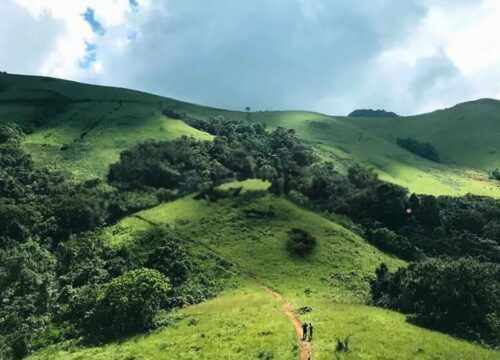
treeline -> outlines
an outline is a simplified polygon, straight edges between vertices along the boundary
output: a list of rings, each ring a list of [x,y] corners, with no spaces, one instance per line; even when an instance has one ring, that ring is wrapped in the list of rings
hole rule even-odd
[[[170,321],[161,312],[174,308],[202,301],[215,295],[222,287],[230,273],[229,264],[211,255],[194,255],[190,241],[167,228],[152,227],[151,230],[136,234],[131,244],[111,247],[103,239],[100,229],[134,209],[132,203],[143,194],[110,190],[98,181],[91,181],[80,184],[71,183],[60,174],[36,166],[28,155],[23,152],[20,146],[23,134],[19,127],[2,125],[0,129],[0,291],[2,303],[0,307],[0,359],[19,359],[39,348],[69,339],[78,339],[85,343],[99,343],[166,324]],[[145,206],[154,199],[137,206]]]
[[[446,258],[429,258],[422,261],[410,263],[407,268],[400,268],[392,274],[384,263],[376,271],[376,278],[371,283],[372,298],[375,305],[407,313],[411,322],[495,347],[500,346],[500,265],[488,262],[480,262],[471,258],[450,259]]]

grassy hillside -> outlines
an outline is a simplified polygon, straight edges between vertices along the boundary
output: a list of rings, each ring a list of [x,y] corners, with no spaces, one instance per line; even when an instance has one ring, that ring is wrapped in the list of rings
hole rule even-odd
[[[487,172],[500,166],[500,144],[497,140],[500,135],[500,102],[492,100],[458,105],[454,108],[412,117],[376,118],[329,117],[324,115],[304,112],[269,112],[253,114],[253,119],[267,124],[272,127],[283,126],[296,129],[301,137],[314,144],[326,159],[332,159],[340,168],[344,168],[354,161],[363,163],[376,169],[382,179],[402,185],[417,193],[457,195],[470,192],[487,195],[500,196],[500,185],[488,179]],[[419,157],[399,147],[396,142],[397,137],[412,137],[424,142],[429,142],[435,146],[442,159],[442,163],[436,163]]]
[[[321,115],[317,113],[296,111],[271,111],[251,113],[250,120],[264,123],[271,127],[282,126],[296,129],[301,137],[314,145],[325,159],[334,161],[339,169],[344,170],[353,162],[361,162],[374,167],[383,179],[405,186],[418,193],[441,194],[457,194],[472,193],[500,196],[500,184],[487,179],[487,172],[500,166],[500,144],[497,140],[500,135],[500,101],[481,100],[458,105],[452,108],[418,116],[394,118],[353,118]],[[202,119],[220,115],[230,118],[246,119],[248,114],[242,112],[222,110],[185,103],[149,94],[123,89],[88,85],[49,78],[1,74],[0,79],[0,122],[36,123],[34,130],[25,140],[24,146],[39,162],[66,170],[82,179],[105,176],[109,164],[115,162],[122,150],[147,139],[173,139],[185,134],[200,138],[211,138],[208,134],[199,131],[178,120],[168,119],[160,113],[167,105]],[[434,144],[443,162],[439,164],[419,157],[399,147],[396,143],[397,137],[411,137]]]
[[[98,348],[80,349],[68,344],[51,348],[34,355],[30,359],[235,359],[286,359],[297,358],[297,347],[292,327],[280,309],[281,305],[260,283],[277,290],[296,308],[310,305],[313,311],[306,315],[299,315],[302,321],[311,321],[316,325],[312,351],[313,359],[334,359],[336,339],[351,335],[351,350],[339,358],[354,359],[449,359],[496,359],[499,352],[485,350],[478,346],[408,324],[402,314],[363,305],[368,293],[368,281],[373,275],[373,270],[382,260],[393,268],[404,263],[377,250],[351,231],[320,215],[300,208],[283,198],[277,198],[262,191],[268,186],[265,182],[251,180],[241,184],[226,184],[225,188],[243,185],[246,189],[242,194],[210,203],[204,200],[196,200],[189,196],[128,217],[107,230],[107,240],[116,245],[132,241],[135,232],[157,224],[166,224],[187,235],[199,246],[214,252],[236,264],[243,278],[236,288],[213,300],[175,312],[172,316],[179,319],[174,325],[154,332]],[[316,236],[319,244],[309,257],[302,259],[291,257],[286,248],[287,232],[294,227],[301,227]]]

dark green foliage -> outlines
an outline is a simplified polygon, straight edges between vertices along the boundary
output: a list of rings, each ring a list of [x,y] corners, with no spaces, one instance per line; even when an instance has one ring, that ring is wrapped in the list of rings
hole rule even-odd
[[[157,271],[150,269],[137,269],[125,273],[106,284],[98,291],[95,308],[89,319],[90,333],[94,336],[99,335],[106,339],[119,337],[152,328],[154,324],[154,318],[167,299],[171,287],[168,278]]]
[[[297,256],[302,257],[309,255],[314,249],[316,245],[316,238],[305,230],[297,228],[290,229],[287,245],[288,251],[292,254]]]
[[[87,192],[83,192],[79,193],[76,193],[71,196],[64,195],[60,197],[59,205],[54,210],[54,214],[57,220],[62,233],[57,235],[61,238],[65,238],[71,234],[76,233],[80,233],[85,231],[102,227],[106,222],[107,215],[108,215],[106,206],[99,200],[101,199],[92,196]]]
[[[312,166],[309,171],[302,179],[296,188],[322,209],[346,215],[360,222],[371,221],[388,224],[392,227],[402,225],[406,219],[405,206],[407,195],[406,189],[388,183],[382,182],[372,170],[357,166],[349,168],[347,178],[336,172],[330,164]]]
[[[486,197],[469,195],[462,197],[415,195],[408,196],[406,189],[381,181],[373,171],[357,166],[349,168],[347,177],[336,172],[329,163],[321,165],[313,165],[303,172],[300,181],[296,180],[296,190],[305,195],[310,202],[308,206],[318,209],[345,215],[364,226],[367,239],[385,251],[390,252],[409,260],[418,259],[425,255],[433,256],[446,255],[457,257],[472,256],[485,261],[500,262],[500,200]]]
[[[55,305],[55,295],[56,283],[54,274],[55,260],[52,254],[42,248],[34,241],[30,241],[20,244],[5,238],[0,238],[1,242],[0,253],[0,290],[2,301],[0,308],[0,336],[5,336],[7,344],[0,348],[0,353],[6,358],[22,358],[32,349],[31,340],[45,325]]]
[[[362,109],[358,109],[351,112],[348,116],[351,117],[371,117],[375,118],[394,117],[400,117],[396,113],[383,110]]]
[[[386,228],[378,228],[373,230],[368,229],[366,233],[368,241],[382,250],[386,251],[390,253],[397,254],[403,257],[408,259],[412,259],[420,257],[420,250],[413,245],[411,243],[408,239]]]
[[[335,350],[337,352],[348,352],[350,349],[350,336],[348,336],[344,339],[341,339],[337,338],[337,344]]]
[[[14,143],[18,143],[22,138],[23,137],[23,133],[21,129],[18,125],[14,124],[3,124],[1,125],[0,126],[0,144],[4,144],[10,142]]]
[[[67,339],[77,338],[93,341],[119,337],[151,325],[151,313],[140,322],[144,313],[138,313],[139,318],[126,319],[119,308],[113,307],[110,290],[106,293],[107,286],[117,285],[112,281],[126,272],[146,267],[154,268],[172,278],[173,287],[160,304],[165,309],[199,302],[214,296],[222,287],[223,279],[231,273],[214,259],[200,259],[183,246],[187,242],[171,233],[154,229],[139,236],[134,244],[112,249],[103,240],[99,229],[111,221],[115,221],[128,214],[175,196],[166,189],[127,191],[111,190],[96,179],[79,184],[68,181],[60,174],[36,166],[30,157],[19,148],[23,133],[18,126],[2,125],[0,132],[0,290],[2,297],[0,312],[0,359],[20,358],[37,349]],[[156,309],[156,303],[146,302],[149,310]],[[122,321],[131,320],[133,325],[118,324]],[[97,322],[112,319],[113,324]]]
[[[111,183],[117,187],[135,189],[147,187],[164,188],[183,194],[197,190],[199,185],[212,179],[218,180],[220,164],[210,158],[208,151],[211,146],[210,142],[198,141],[191,138],[184,137],[171,142],[155,142],[151,141],[140,144],[130,150],[124,151],[120,157],[120,162],[111,166],[108,178]]]
[[[401,268],[391,274],[383,263],[376,271],[377,278],[371,282],[371,289],[373,301],[377,305],[402,311],[410,315],[410,319],[415,323],[477,341],[483,341],[494,346],[498,346],[500,337],[500,265],[486,262],[480,262],[471,258],[449,259],[428,258],[422,261],[409,264],[408,268]]]
[[[194,255],[189,249],[193,242],[168,227],[157,226],[136,235],[134,243],[123,250],[127,253],[130,268],[136,268],[142,266],[158,270],[169,278],[173,286],[171,294],[165,307],[170,308],[184,306],[201,302],[214,296],[222,289],[223,282],[230,274],[227,264],[223,264],[212,256],[207,254],[202,257]]]
[[[421,142],[416,139],[408,137],[409,138],[397,138],[397,144],[401,147],[423,158],[436,162],[441,162],[437,151],[433,145],[425,142]]]
[[[177,120],[184,119],[186,116],[186,114],[182,112],[178,112],[178,111],[171,107],[167,107],[163,110],[163,114],[168,117],[174,119],[179,119]]]
[[[54,243],[66,238],[70,233],[77,233],[93,229],[103,225],[108,215],[105,200],[106,196],[99,188],[73,184],[65,180],[61,174],[36,167],[30,156],[23,152],[18,142],[11,139],[18,137],[18,128],[11,131],[6,131],[10,136],[9,140],[0,145],[0,219],[1,235],[9,237],[18,241],[23,241],[36,235],[48,244],[51,239]]]
[[[229,120],[219,117],[206,121],[184,116],[184,121],[197,128],[215,135],[214,141],[201,141],[186,137],[168,142],[146,142],[122,153],[119,162],[111,166],[107,181],[121,189],[137,189],[158,188],[167,189],[172,192],[172,197],[178,196],[205,188],[212,187],[231,180],[241,180],[258,177],[273,182],[272,189],[276,194],[288,193],[305,168],[314,162],[315,158],[311,148],[299,140],[293,130],[278,128],[272,132],[267,132],[263,125]]]
[[[489,175],[490,179],[496,180],[500,181],[500,169],[496,169],[492,171],[491,171]]]
[[[183,244],[186,241],[165,227],[154,227],[139,235],[133,250],[136,255],[143,258],[139,261],[144,264],[146,267],[157,270],[168,277],[174,286],[179,286],[186,281],[190,272],[194,266],[191,258]]]

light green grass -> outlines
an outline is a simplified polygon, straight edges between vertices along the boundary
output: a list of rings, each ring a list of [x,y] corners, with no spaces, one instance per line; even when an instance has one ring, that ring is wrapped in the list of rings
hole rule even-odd
[[[271,186],[270,182],[257,179],[246,179],[248,180],[240,181],[236,181],[223,184],[219,187],[220,189],[225,190],[231,189],[242,187],[243,191],[266,190]]]
[[[487,171],[500,167],[500,142],[496,140],[500,137],[500,102],[496,102],[485,110],[476,103],[460,105],[450,110],[407,118],[391,118],[385,119],[337,117],[330,117],[320,114],[304,112],[267,112],[254,114],[253,120],[267,124],[271,128],[281,126],[296,129],[299,136],[314,145],[324,160],[332,160],[339,170],[343,171],[354,162],[362,163],[375,169],[383,179],[409,188],[413,192],[440,195],[460,195],[471,193],[500,197],[500,183],[488,179]],[[426,142],[430,142],[436,147],[444,162],[438,164],[419,157],[399,147],[396,143],[397,137],[410,137]],[[480,118],[475,117],[476,113],[484,115]],[[460,123],[453,119],[461,118]]]
[[[446,360],[452,359],[463,360],[492,360],[500,358],[500,352],[485,349],[473,344],[433,331],[428,330],[409,324],[406,320],[404,315],[395,312],[368,306],[349,304],[333,304],[324,300],[312,298],[305,302],[313,308],[312,314],[301,317],[306,321],[313,323],[315,327],[314,348],[314,360],[326,360],[335,359],[336,338],[343,339],[350,335],[350,352],[339,354],[338,359],[360,359],[408,360],[419,359]]]
[[[79,114],[70,120],[61,122],[55,127],[47,127],[27,136],[24,142],[24,146],[37,161],[67,170],[78,178],[104,177],[107,173],[110,164],[118,161],[120,153],[140,142],[147,140],[173,140],[183,135],[190,136],[200,139],[212,139],[211,135],[197,130],[178,120],[169,119],[147,106],[132,105],[128,110],[129,105],[123,105],[122,109],[107,117],[80,141],[80,134],[93,125],[94,117],[104,116],[110,109],[116,108],[116,104],[105,104],[95,106],[92,113],[87,112],[78,105],[74,111]],[[67,146],[67,150],[61,150],[62,146]]]
[[[215,299],[187,308],[176,311],[170,315],[182,319],[173,326],[155,331],[148,335],[135,336],[120,343],[114,343],[101,347],[75,350],[72,346],[68,352],[63,346],[53,347],[32,356],[28,359],[35,360],[63,359],[68,360],[88,359],[103,360],[114,360],[133,359],[137,360],[162,359],[168,360],[175,359],[258,359],[261,351],[271,351],[275,359],[294,359],[293,346],[295,339],[293,329],[281,312],[280,305],[262,287],[243,281],[239,289],[229,291]]]

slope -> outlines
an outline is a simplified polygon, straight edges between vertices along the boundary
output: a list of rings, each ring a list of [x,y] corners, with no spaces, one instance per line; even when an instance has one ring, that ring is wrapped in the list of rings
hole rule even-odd
[[[268,112],[252,114],[254,121],[263,122],[271,127],[282,126],[296,129],[301,137],[313,144],[326,159],[331,160],[341,169],[345,169],[353,162],[359,162],[375,168],[382,179],[407,187],[413,192],[432,194],[462,195],[469,192],[483,195],[500,196],[500,183],[488,179],[487,172],[500,167],[500,141],[500,102],[483,100],[466,104],[462,104],[450,109],[412,117],[374,118],[329,117],[320,114],[301,112]],[[398,146],[395,140],[399,137],[412,137],[424,142],[429,142],[435,146],[442,159],[440,164],[422,158]]]
[[[110,163],[116,162],[121,151],[147,139],[168,140],[184,135],[209,139],[209,135],[192,128],[181,121],[165,117],[161,111],[167,106],[196,117],[205,119],[221,115],[229,118],[248,119],[264,123],[270,127],[283,126],[296,129],[301,137],[315,146],[324,159],[333,161],[341,171],[354,162],[364,163],[375,168],[383,179],[405,186],[418,193],[461,195],[469,192],[500,197],[500,183],[488,179],[487,172],[500,166],[500,102],[493,100],[482,100],[458,105],[452,108],[418,116],[393,118],[356,118],[329,116],[311,112],[297,111],[268,111],[249,113],[217,109],[182,102],[158,96],[125,89],[90,85],[43,77],[0,74],[0,122],[14,122],[34,125],[33,132],[26,137],[24,147],[41,163],[70,172],[79,180],[105,176]],[[397,137],[414,137],[418,140],[433,143],[444,162],[436,163],[423,159],[399,147],[396,143]]]
[[[166,224],[187,235],[195,242],[238,265],[241,276],[246,278],[236,288],[211,301],[175,312],[172,316],[178,316],[182,319],[174,325],[160,330],[99,348],[81,349],[69,345],[51,348],[34,355],[31,359],[119,359],[123,358],[138,359],[218,359],[284,359],[297,358],[299,348],[295,339],[293,327],[280,311],[281,304],[259,286],[250,282],[255,279],[273,289],[298,308],[311,306],[312,312],[298,315],[302,321],[312,321],[315,326],[315,337],[312,343],[312,359],[331,359],[335,354],[336,339],[350,335],[351,349],[348,353],[336,354],[347,359],[414,359],[447,359],[459,356],[463,359],[493,359],[498,357],[498,352],[485,350],[475,345],[408,324],[401,314],[363,305],[368,297],[368,281],[373,275],[374,268],[383,261],[393,268],[404,263],[377,250],[351,231],[320,215],[300,208],[285,199],[272,196],[263,191],[268,185],[263,182],[251,180],[241,184],[226,184],[224,188],[243,186],[246,190],[236,197],[230,196],[214,203],[195,199],[190,196],[144,211],[125,219],[107,230],[106,238],[115,245],[133,241],[133,234],[154,224]],[[291,257],[286,248],[288,233],[294,227],[302,228],[315,236],[318,242],[316,249],[308,258]]]

